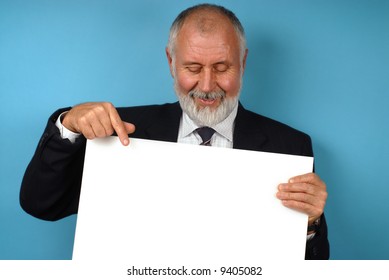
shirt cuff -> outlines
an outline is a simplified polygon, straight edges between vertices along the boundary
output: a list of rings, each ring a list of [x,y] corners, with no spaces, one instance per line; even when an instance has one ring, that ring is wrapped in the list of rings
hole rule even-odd
[[[62,124],[61,120],[63,115],[67,113],[68,111],[61,113],[57,120],[55,124],[58,129],[59,129],[61,138],[64,139],[68,139],[71,143],[75,143],[76,139],[82,134],[72,132],[62,125]]]
[[[314,238],[314,237],[316,233],[315,232],[307,235],[307,239],[305,240],[309,241]]]

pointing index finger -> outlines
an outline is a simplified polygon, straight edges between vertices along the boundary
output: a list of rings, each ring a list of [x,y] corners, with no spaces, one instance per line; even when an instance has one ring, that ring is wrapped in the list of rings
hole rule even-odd
[[[117,134],[121,142],[124,146],[127,146],[129,143],[129,138],[125,126],[118,113],[116,109],[112,106],[109,112],[109,114],[112,126]]]

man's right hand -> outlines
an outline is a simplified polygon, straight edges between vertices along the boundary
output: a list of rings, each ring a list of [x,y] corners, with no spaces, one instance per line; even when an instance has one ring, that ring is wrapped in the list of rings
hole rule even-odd
[[[129,144],[128,134],[135,132],[135,127],[133,124],[122,121],[115,107],[110,102],[97,102],[95,103],[86,103],[75,106],[65,115],[62,121],[62,125],[66,127],[67,129],[76,133],[81,133],[88,139],[100,138],[109,136],[116,132],[122,144],[126,146]]]

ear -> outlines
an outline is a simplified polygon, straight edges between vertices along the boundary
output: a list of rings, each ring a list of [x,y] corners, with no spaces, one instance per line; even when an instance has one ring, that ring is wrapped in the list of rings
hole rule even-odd
[[[243,72],[242,75],[244,73],[246,65],[246,61],[248,54],[248,49],[246,49],[245,52],[242,63],[242,68]]]
[[[171,75],[174,79],[173,63],[173,59],[171,54],[170,53],[169,48],[168,50],[167,46],[165,50],[167,58],[170,70]]]

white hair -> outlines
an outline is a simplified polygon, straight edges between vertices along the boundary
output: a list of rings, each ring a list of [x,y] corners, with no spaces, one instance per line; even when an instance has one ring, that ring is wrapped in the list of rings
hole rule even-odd
[[[200,4],[189,8],[181,12],[174,21],[170,29],[169,37],[168,41],[167,48],[172,58],[174,59],[176,42],[177,37],[186,19],[191,15],[195,13],[200,11],[217,13],[226,17],[230,21],[234,28],[238,36],[239,41],[240,45],[240,58],[242,62],[247,49],[244,29],[242,25],[239,20],[233,12],[221,6],[212,4]]]

